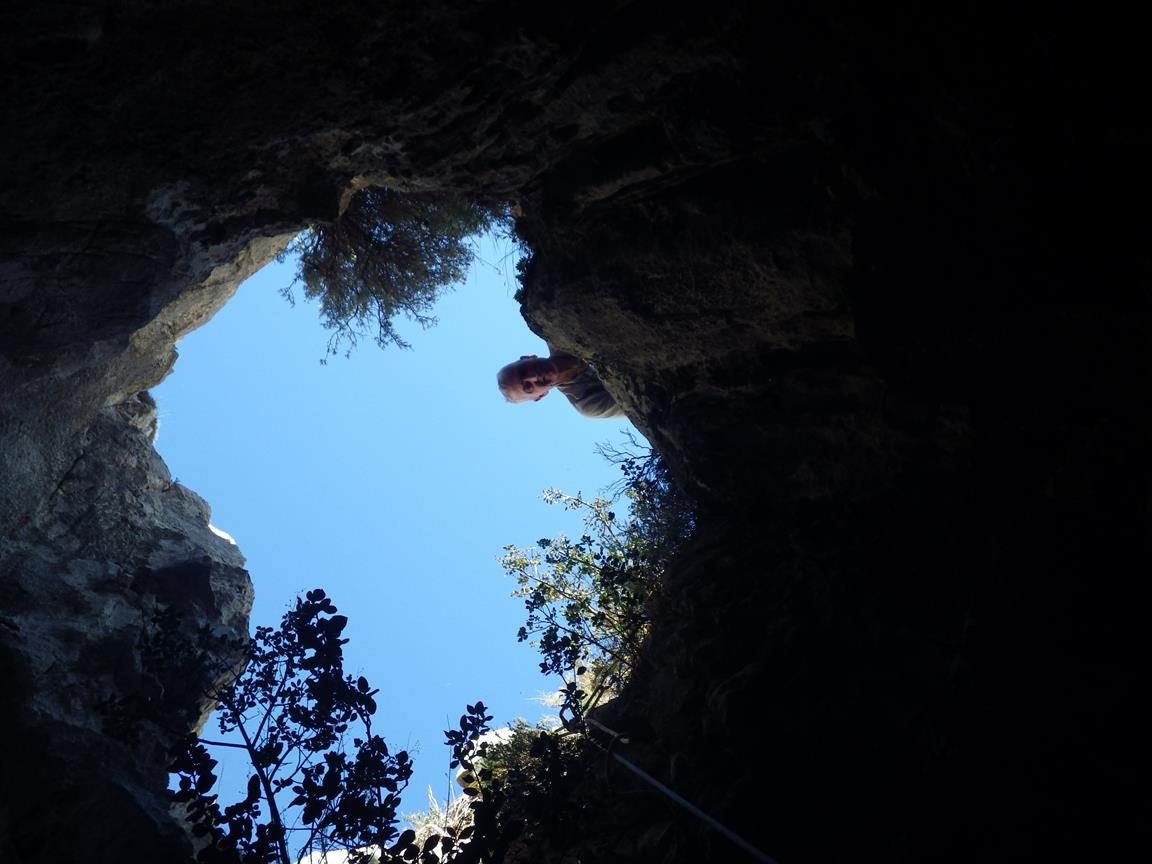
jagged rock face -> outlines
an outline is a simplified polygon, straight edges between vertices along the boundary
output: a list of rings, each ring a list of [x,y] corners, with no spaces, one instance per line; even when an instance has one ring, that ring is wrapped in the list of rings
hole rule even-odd
[[[33,622],[87,573],[181,573],[217,546],[200,532],[163,564],[149,564],[160,537],[139,518],[141,541],[84,557],[53,514],[87,514],[96,487],[73,481],[78,456],[136,434],[107,410],[158,381],[173,360],[172,341],[223,303],[237,279],[281,248],[284,232],[333,215],[350,189],[372,182],[515,201],[535,255],[525,277],[525,317],[552,344],[586,355],[705,508],[700,536],[677,566],[652,633],[651,660],[615,717],[647,767],[784,862],[1106,857],[1138,821],[1149,718],[1133,697],[1142,673],[1152,419],[1146,212],[1133,212],[1150,189],[1137,37],[1091,21],[967,7],[895,16],[822,5],[714,4],[675,14],[659,3],[267,3],[251,8],[203,3],[38,4],[0,19],[0,57],[8,88],[0,184],[0,513],[10,560],[47,562],[36,593],[8,589],[25,564],[5,570],[4,602]],[[727,860],[726,841],[616,778],[589,809],[597,860]],[[63,704],[31,646],[17,636],[12,718]],[[124,638],[132,585],[76,606],[102,644]],[[100,777],[104,768],[55,762],[29,800],[48,801],[56,777]],[[127,490],[85,516],[94,528],[137,506]],[[90,652],[56,646],[68,667]],[[111,654],[88,678],[115,674]],[[127,471],[124,490],[152,483]],[[91,717],[73,722],[93,742]]]
[[[126,744],[105,734],[111,715],[105,701],[155,685],[139,666],[137,643],[159,608],[176,609],[191,634],[204,624],[234,638],[245,636],[253,592],[238,549],[209,529],[210,508],[196,494],[174,482],[152,446],[156,406],[145,392],[101,413],[86,434],[80,454],[32,520],[6,538],[0,558],[3,612],[0,616],[0,651],[7,675],[3,704],[4,738],[11,746],[3,775],[4,856],[12,860],[70,860],[83,843],[101,843],[108,852],[157,860],[178,855],[184,840],[167,822],[165,751],[179,731],[145,727],[137,740]],[[203,721],[211,707],[201,693],[176,695],[177,704],[194,700]]]

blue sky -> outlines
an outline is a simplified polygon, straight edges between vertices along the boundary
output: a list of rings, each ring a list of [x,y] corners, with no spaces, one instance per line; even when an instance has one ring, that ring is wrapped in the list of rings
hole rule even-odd
[[[348,617],[346,668],[381,689],[375,725],[393,748],[413,750],[416,773],[404,797],[404,813],[424,809],[429,783],[441,799],[447,791],[448,758],[441,731],[456,722],[465,704],[483,699],[498,726],[520,716],[534,721],[549,710],[531,700],[552,687],[538,672],[536,650],[515,641],[523,620],[523,602],[508,596],[515,586],[495,562],[505,544],[532,545],[538,538],[579,531],[577,520],[539,497],[546,486],[593,495],[618,479],[620,471],[595,453],[596,443],[620,443],[627,420],[593,420],[580,417],[558,392],[535,404],[507,405],[495,387],[495,370],[523,353],[547,354],[547,348],[525,325],[515,302],[514,249],[507,240],[482,238],[469,281],[441,299],[436,311],[440,324],[427,330],[403,321],[399,326],[412,351],[362,342],[349,360],[340,355],[321,365],[330,332],[321,327],[316,309],[299,298],[293,308],[277,293],[293,279],[295,263],[271,264],[247,281],[219,314],[181,342],[175,371],[154,392],[161,418],[157,447],[175,477],[211,503],[214,525],[236,538],[257,589],[252,624],[275,625],[297,595],[321,586]],[[242,768],[224,763],[225,781],[237,782]]]

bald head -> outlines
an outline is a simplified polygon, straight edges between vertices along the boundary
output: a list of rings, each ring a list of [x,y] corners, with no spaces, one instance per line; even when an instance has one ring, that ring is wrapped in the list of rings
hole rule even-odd
[[[555,383],[556,374],[552,360],[540,358],[535,355],[525,355],[500,369],[497,375],[498,387],[508,401],[515,403],[538,400],[544,397]]]

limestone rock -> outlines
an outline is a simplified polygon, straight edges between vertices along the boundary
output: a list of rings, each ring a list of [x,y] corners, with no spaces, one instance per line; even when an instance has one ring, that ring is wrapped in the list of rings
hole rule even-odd
[[[0,579],[4,600],[0,626],[0,651],[6,672],[3,725],[5,740],[22,742],[7,763],[4,784],[7,854],[14,860],[55,860],[71,857],[71,850],[102,836],[119,854],[176,855],[183,837],[167,819],[165,753],[180,730],[145,729],[140,741],[124,744],[106,735],[107,700],[148,685],[141,675],[136,643],[158,608],[176,609],[190,634],[204,624],[232,638],[245,638],[253,591],[238,548],[210,531],[208,504],[172,479],[150,443],[156,408],[146,393],[103,411],[89,429],[78,457],[39,511],[0,546]],[[211,706],[201,693],[172,694],[173,699],[196,705],[203,720]],[[130,824],[137,827],[131,837],[120,836]],[[52,777],[47,787],[30,778]]]

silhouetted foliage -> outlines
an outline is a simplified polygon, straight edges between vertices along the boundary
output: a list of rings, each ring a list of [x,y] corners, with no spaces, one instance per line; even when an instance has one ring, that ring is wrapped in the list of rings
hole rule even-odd
[[[563,764],[579,757],[583,744],[581,737],[568,734],[564,729],[530,724],[521,719],[514,722],[503,739],[488,743],[482,756],[477,756],[476,761],[479,765],[477,786],[482,794],[494,788],[503,787],[506,795],[536,797],[547,797],[567,771],[559,770]]]
[[[349,853],[348,861],[367,861],[396,837],[396,812],[413,768],[407,752],[391,753],[385,741],[371,729],[377,691],[363,678],[343,674],[343,632],[348,622],[322,590],[314,590],[284,615],[279,628],[258,627],[247,648],[247,665],[239,672],[217,658],[235,656],[236,642],[204,628],[191,646],[179,631],[179,620],[170,612],[159,612],[141,640],[141,657],[146,679],[158,669],[185,677],[185,687],[197,688],[217,704],[216,724],[225,740],[215,741],[193,735],[180,735],[170,768],[179,783],[174,796],[201,845],[196,859],[204,864],[292,864],[305,855],[337,849]],[[245,751],[251,770],[243,799],[223,807],[215,790],[215,765],[208,747],[230,747]],[[129,719],[163,726],[178,721],[160,700],[125,699],[108,715],[112,731],[130,726]],[[185,715],[182,728],[192,725]]]
[[[513,595],[524,598],[528,619],[517,635],[520,641],[532,640],[542,654],[541,673],[562,677],[562,712],[577,718],[607,695],[618,692],[639,659],[648,624],[648,604],[659,590],[666,565],[691,534],[695,524],[693,508],[672,483],[662,460],[653,451],[637,452],[635,439],[629,439],[631,450],[600,450],[620,465],[625,476],[621,493],[630,506],[628,518],[618,519],[612,498],[569,496],[555,489],[545,490],[544,500],[583,513],[585,531],[577,538],[542,538],[531,548],[506,547],[500,563],[521,587]]]
[[[622,687],[640,657],[648,624],[648,605],[660,589],[666,565],[690,536],[695,524],[692,506],[677,490],[659,456],[629,441],[625,449],[602,447],[601,453],[621,466],[623,478],[615,497],[586,499],[549,490],[545,499],[584,513],[585,532],[575,541],[561,535],[525,550],[507,546],[501,563],[517,578],[529,617],[518,638],[538,637],[544,674],[561,674],[564,728],[548,729],[517,723],[506,742],[482,742],[492,718],[483,702],[467,705],[457,727],[444,733],[453,753],[450,766],[468,773],[469,819],[446,821],[436,832],[396,831],[396,813],[413,768],[406,752],[392,753],[372,728],[376,692],[365,679],[343,674],[343,649],[346,621],[322,590],[311,591],[284,616],[279,628],[260,627],[247,646],[203,628],[191,640],[173,611],[159,611],[140,639],[143,683],[138,693],[105,704],[108,729],[130,741],[143,721],[170,731],[191,727],[194,710],[174,695],[197,689],[219,705],[217,720],[224,742],[180,734],[171,769],[179,780],[175,797],[201,844],[196,859],[203,864],[289,864],[309,854],[340,850],[350,862],[489,864],[538,860],[541,853],[558,855],[581,839],[582,783],[595,752],[581,733],[586,712]],[[236,747],[246,752],[252,769],[243,798],[224,807],[215,792],[213,746]],[[628,516],[619,519],[613,508],[621,496],[628,502]],[[237,659],[243,653],[249,662],[241,671]]]
[[[637,441],[632,433],[626,431],[624,443],[619,447],[606,443],[599,445],[597,450],[608,461],[618,465],[623,476],[612,488],[614,501],[622,496],[628,501],[630,514],[628,532],[643,540],[647,556],[654,566],[664,569],[694,533],[696,526],[696,511],[694,503],[683,493],[673,479],[667,464],[659,452]]]
[[[447,836],[457,839],[461,844],[468,841],[474,833],[473,815],[471,806],[475,799],[465,794],[441,803],[429,787],[428,792],[428,809],[414,813],[405,813],[404,818],[412,825],[412,842],[421,847],[433,834],[442,837]]]
[[[518,721],[505,742],[486,741],[490,718],[483,703],[467,706],[467,713],[460,718],[459,729],[446,730],[445,736],[453,751],[452,767],[459,767],[468,780],[463,789],[468,808],[463,814],[455,804],[443,809],[436,805],[433,813],[442,816],[451,811],[453,818],[443,820],[443,831],[434,834],[425,830],[405,832],[408,845],[398,859],[426,864],[449,862],[456,864],[496,864],[507,861],[560,860],[549,857],[539,858],[540,841],[550,844],[571,839],[580,831],[579,816],[583,806],[574,796],[581,774],[571,770],[584,745],[581,738],[564,733],[556,733]],[[399,843],[388,853],[394,856]]]
[[[470,857],[458,857],[456,861],[513,862],[563,859],[565,849],[571,846],[584,828],[580,818],[585,805],[578,794],[584,772],[575,767],[585,754],[585,739],[562,730],[549,730],[518,722],[509,739],[501,743],[488,743],[472,764],[480,782],[473,796],[472,810],[474,823],[473,842],[462,851]]]
[[[401,313],[424,327],[436,322],[430,311],[441,293],[450,286],[464,280],[474,255],[469,239],[503,219],[495,210],[444,196],[400,192],[380,187],[367,187],[355,193],[342,213],[332,222],[315,224],[292,244],[285,254],[300,253],[297,282],[302,284],[305,297],[320,300],[323,325],[334,332],[328,347],[330,355],[338,352],[345,343],[350,351],[362,336],[370,336],[381,348],[391,344],[408,347],[395,329],[393,319]],[[291,287],[284,292],[291,300]]]
[[[204,794],[214,781],[204,741],[188,740],[173,769],[180,777],[176,801],[185,803],[193,828],[212,842],[200,855],[200,861],[228,860],[238,852],[241,861],[289,864],[314,851],[347,850],[355,861],[358,849],[384,846],[396,836],[396,812],[413,768],[406,752],[391,754],[385,741],[372,731],[376,692],[362,675],[355,679],[343,672],[342,632],[348,622],[321,590],[314,590],[285,614],[279,628],[257,627],[245,672],[212,693],[218,703],[217,724],[222,735],[238,734],[252,766],[246,798],[222,810]],[[345,737],[353,735],[350,749]]]

